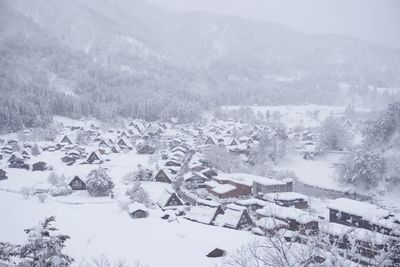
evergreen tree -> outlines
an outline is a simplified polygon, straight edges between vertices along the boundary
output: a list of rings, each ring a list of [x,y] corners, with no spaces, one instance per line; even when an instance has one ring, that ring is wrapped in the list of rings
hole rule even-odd
[[[55,233],[58,229],[57,229],[51,225],[55,221],[55,217],[51,216],[44,219],[44,221],[40,222],[38,226],[24,230],[28,236],[27,241],[21,245],[14,245],[7,243],[0,243],[0,266],[2,261],[5,262],[5,266],[10,266],[31,267],[65,267],[69,266],[74,262],[73,258],[63,252],[65,247],[65,243],[70,237],[67,235]]]

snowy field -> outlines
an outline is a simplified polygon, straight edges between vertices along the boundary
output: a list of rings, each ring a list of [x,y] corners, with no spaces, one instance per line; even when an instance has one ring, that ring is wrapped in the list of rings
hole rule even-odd
[[[271,116],[277,111],[282,115],[280,121],[288,127],[294,127],[298,126],[307,127],[318,127],[323,120],[330,116],[339,116],[343,115],[345,111],[345,107],[341,106],[315,105],[317,104],[309,104],[305,105],[298,105],[256,106],[246,106],[253,109],[255,113],[261,112],[264,116],[268,110]],[[237,110],[242,106],[223,106],[223,108],[230,110]],[[361,109],[357,111],[368,111],[366,110],[361,110]],[[314,114],[318,114],[315,117]]]
[[[286,159],[278,164],[277,169],[293,171],[301,182],[308,185],[329,189],[334,190],[342,190],[345,188],[338,181],[335,171],[334,164],[338,162],[343,155],[344,154],[333,154],[329,153],[329,154],[318,157],[313,160],[305,160],[298,154],[294,154],[288,155]]]
[[[17,243],[22,242],[27,238],[23,230],[36,224],[46,216],[56,215],[56,225],[64,233],[70,235],[71,239],[67,243],[67,252],[79,262],[82,259],[89,260],[103,254],[116,261],[122,259],[132,266],[138,261],[143,264],[156,267],[175,266],[222,266],[222,259],[213,259],[204,256],[217,247],[222,248],[228,251],[233,251],[245,243],[254,240],[255,236],[247,232],[212,226],[204,225],[179,218],[178,221],[168,222],[161,219],[161,212],[153,209],[149,218],[133,220],[126,212],[121,210],[116,203],[92,204],[83,204],[77,205],[60,203],[53,199],[49,199],[44,203],[39,203],[37,199],[32,197],[27,200],[17,194],[1,192],[0,197],[0,213],[8,216],[2,219],[0,236],[2,240]]]

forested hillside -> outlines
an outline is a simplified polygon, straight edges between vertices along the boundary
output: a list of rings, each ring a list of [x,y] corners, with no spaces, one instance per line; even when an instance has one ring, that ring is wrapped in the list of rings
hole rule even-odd
[[[151,120],[177,117],[183,121],[195,120],[202,110],[224,104],[302,104],[306,102],[325,104],[346,104],[353,101],[358,106],[379,107],[399,97],[400,79],[400,51],[376,46],[342,36],[313,36],[304,34],[279,25],[238,18],[213,15],[202,13],[177,13],[159,8],[140,0],[102,0],[8,1],[2,0],[1,4],[0,31],[0,88],[2,95],[0,109],[0,131],[7,131],[28,127],[46,125],[54,114],[78,118],[84,115],[92,115],[102,119],[110,119],[116,116],[139,117]]]

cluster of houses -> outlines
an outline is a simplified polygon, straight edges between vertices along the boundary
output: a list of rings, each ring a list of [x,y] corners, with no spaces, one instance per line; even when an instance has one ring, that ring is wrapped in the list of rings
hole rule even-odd
[[[218,121],[204,127],[197,127],[193,125],[174,125],[163,123],[149,123],[139,120],[132,120],[124,130],[112,129],[101,131],[94,124],[88,129],[72,126],[65,130],[56,141],[47,143],[41,146],[41,150],[50,152],[61,151],[63,155],[60,160],[70,166],[76,164],[100,164],[107,160],[106,154],[121,153],[132,150],[136,142],[145,142],[164,143],[157,148],[157,168],[152,170],[151,181],[172,184],[176,190],[166,189],[156,203],[165,213],[165,219],[172,215],[179,216],[191,221],[204,224],[230,228],[250,230],[256,235],[272,235],[280,231],[286,231],[306,235],[324,234],[334,242],[339,242],[341,248],[348,248],[352,243],[350,239],[354,238],[361,248],[358,252],[365,257],[372,257],[391,242],[399,242],[400,217],[370,204],[348,199],[338,199],[330,203],[328,220],[308,211],[309,197],[294,191],[294,181],[289,177],[285,179],[277,179],[242,173],[224,173],[213,167],[203,154],[203,149],[210,146],[221,146],[231,153],[243,156],[244,161],[253,147],[258,144],[262,135],[266,132],[278,142],[293,142],[305,159],[313,159],[317,152],[316,147],[317,137],[311,131],[273,130],[267,127],[251,126],[232,120],[224,122]],[[36,162],[31,166],[27,163],[31,158],[32,145],[26,143],[21,146],[15,139],[2,143],[1,159],[7,159],[9,168],[33,169],[33,171],[48,169],[46,162]],[[135,202],[129,205],[128,214],[135,219],[147,217],[151,211],[143,204]],[[84,177],[74,176],[68,184],[74,190],[87,190]],[[0,180],[7,179],[7,172],[0,168]],[[374,236],[377,241],[372,243],[367,237]],[[13,149],[17,145],[21,148],[19,152]],[[80,141],[77,145],[77,139],[86,139]]]

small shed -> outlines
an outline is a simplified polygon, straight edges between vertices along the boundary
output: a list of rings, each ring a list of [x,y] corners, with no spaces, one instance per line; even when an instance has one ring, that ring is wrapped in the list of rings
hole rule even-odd
[[[34,163],[32,166],[32,171],[45,171],[47,168],[47,163],[40,161],[41,162]]]
[[[148,217],[149,211],[144,204],[136,202],[134,202],[128,206],[128,211],[130,216],[135,219],[144,218]]]
[[[8,179],[7,174],[6,176],[6,171],[5,171],[2,169],[0,169],[0,180],[4,180]]]

